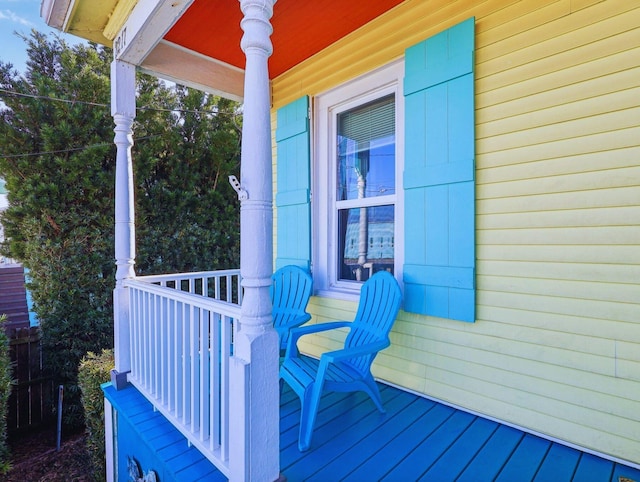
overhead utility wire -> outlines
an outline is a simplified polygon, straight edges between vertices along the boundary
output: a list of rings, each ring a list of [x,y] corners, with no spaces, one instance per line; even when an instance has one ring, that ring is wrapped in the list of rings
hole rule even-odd
[[[61,150],[48,151],[33,153],[28,153],[7,155],[0,153],[0,157],[7,159],[19,158],[24,157],[31,157],[45,155],[66,153],[79,151],[88,149],[92,148],[103,147],[109,147],[115,145],[112,143],[102,143],[86,146]],[[158,134],[157,135],[147,136],[134,139],[135,142],[139,141],[159,137],[162,135]]]
[[[78,104],[102,107],[108,108],[111,104],[100,103],[78,100],[72,100],[40,95],[22,93],[0,88],[0,92],[13,96],[30,98],[44,100],[56,101],[71,104]],[[199,114],[210,114],[226,116],[236,118],[241,114],[235,113],[229,113],[216,111],[181,109],[174,109],[145,106],[137,106],[136,109],[142,111],[175,112]]]
[[[0,88],[0,92],[19,97],[23,97],[37,99],[56,101],[65,103],[74,104],[92,105],[93,106],[108,107],[107,104],[76,100],[72,100],[39,95],[29,94],[12,91]]]

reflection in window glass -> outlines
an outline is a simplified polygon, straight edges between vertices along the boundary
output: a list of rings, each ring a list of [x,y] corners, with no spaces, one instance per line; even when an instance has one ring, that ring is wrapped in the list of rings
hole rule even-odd
[[[394,96],[390,95],[338,115],[338,130],[337,147],[338,151],[337,174],[337,201],[367,198],[395,194],[395,109]]]
[[[336,195],[338,252],[337,261],[338,280],[366,281],[375,271],[387,270],[393,273],[394,261],[394,207],[396,158],[395,123],[395,96],[391,94],[343,112],[337,115],[337,130]]]
[[[374,273],[383,269],[393,273],[394,261],[394,205],[389,205],[363,208],[342,209],[338,211],[339,271],[338,278],[344,280],[366,281]]]

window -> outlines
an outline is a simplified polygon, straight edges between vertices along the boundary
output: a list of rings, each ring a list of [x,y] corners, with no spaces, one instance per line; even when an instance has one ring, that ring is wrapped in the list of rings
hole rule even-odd
[[[391,271],[399,281],[402,262],[395,239],[402,239],[402,189],[400,184],[402,169],[402,136],[403,100],[401,82],[403,71],[402,62],[397,62],[317,97],[315,104],[314,161],[314,234],[313,241],[315,285],[319,291],[344,294],[357,293],[362,283],[379,270]]]
[[[276,134],[277,152],[277,248],[276,267],[293,264],[312,269],[316,294],[353,299],[360,289],[362,279],[377,269],[390,269],[403,286],[404,311],[471,322],[475,321],[475,114],[474,67],[475,19],[471,18],[406,49],[403,59],[316,97],[312,115],[307,94],[278,109]],[[391,167],[371,167],[372,158],[385,149],[393,153],[395,184],[393,193],[385,187],[373,195],[369,190],[380,177],[373,169],[383,172]],[[389,113],[392,105],[394,113],[394,142],[390,142],[391,124],[367,119],[375,113]],[[367,171],[363,197],[358,197],[358,176],[362,177],[363,162]],[[381,130],[363,134],[364,125]],[[387,225],[372,227],[374,222]],[[403,210],[404,202],[411,209]]]

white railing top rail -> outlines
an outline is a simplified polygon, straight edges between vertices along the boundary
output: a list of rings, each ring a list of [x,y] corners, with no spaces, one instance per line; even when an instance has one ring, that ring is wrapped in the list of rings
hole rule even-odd
[[[240,275],[240,269],[227,269],[229,270],[206,271],[178,273],[171,273],[155,275],[136,276],[135,280],[151,283],[160,283],[164,281],[185,280],[207,278],[215,278]]]
[[[143,281],[138,278],[134,279],[124,279],[124,286],[128,288],[133,288],[140,291],[164,297],[193,306],[200,309],[204,309],[218,313],[224,316],[228,316],[234,318],[240,318],[240,307],[238,304],[207,297],[197,294],[193,294],[187,291],[183,291],[168,287]]]
[[[176,290],[189,292],[193,294],[224,301],[231,302],[238,305],[242,303],[243,290],[241,284],[240,269],[231,269],[227,270],[194,272],[141,276],[132,279],[148,284],[155,284]]]

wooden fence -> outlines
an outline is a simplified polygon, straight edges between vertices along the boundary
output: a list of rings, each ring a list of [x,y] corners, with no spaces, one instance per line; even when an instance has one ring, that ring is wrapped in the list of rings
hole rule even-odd
[[[38,427],[54,420],[54,414],[52,410],[53,383],[51,378],[45,376],[43,371],[41,339],[40,331],[37,327],[15,329],[8,333],[10,340],[10,356],[13,367],[13,378],[15,383],[9,401],[7,424],[10,433]]]

